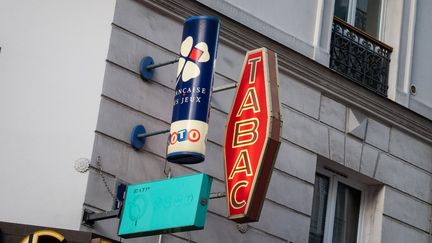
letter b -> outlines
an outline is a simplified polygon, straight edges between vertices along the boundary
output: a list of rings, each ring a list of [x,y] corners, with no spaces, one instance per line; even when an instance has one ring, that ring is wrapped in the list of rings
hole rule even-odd
[[[257,141],[258,137],[258,133],[257,129],[259,125],[259,120],[256,118],[250,118],[252,119],[243,120],[235,122],[232,147],[235,148],[254,144]]]

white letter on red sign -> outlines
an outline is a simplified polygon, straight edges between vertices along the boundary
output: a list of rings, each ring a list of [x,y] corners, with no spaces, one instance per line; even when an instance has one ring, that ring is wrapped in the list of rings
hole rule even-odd
[[[255,81],[256,73],[257,67],[256,69],[257,63],[261,61],[261,57],[257,57],[257,58],[250,59],[247,63],[252,65],[250,71],[249,84],[253,84]]]
[[[257,140],[259,135],[257,130],[259,125],[259,120],[256,118],[252,118],[250,119],[242,120],[235,122],[234,129],[233,138],[233,142],[232,147],[234,148],[246,146],[254,144]]]
[[[243,111],[246,110],[252,109],[254,113],[260,112],[260,109],[258,100],[255,88],[253,87],[252,87],[248,89],[245,96],[244,97],[241,105],[239,111],[238,111],[236,116],[239,117],[240,117]]]
[[[244,149],[245,150],[241,150],[239,154],[232,170],[228,179],[233,179],[235,174],[238,173],[242,172],[246,172],[246,176],[251,176],[253,175],[252,168],[250,162],[250,158],[248,152],[248,150]]]
[[[247,181],[238,181],[233,187],[230,194],[230,200],[229,200],[232,207],[237,209],[242,207],[246,205],[246,201],[244,200],[240,201],[237,201],[236,196],[237,192],[240,187],[247,187],[248,183]]]

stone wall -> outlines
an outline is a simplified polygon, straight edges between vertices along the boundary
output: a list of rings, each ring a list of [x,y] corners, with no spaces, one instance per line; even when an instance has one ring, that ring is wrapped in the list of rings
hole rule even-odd
[[[190,240],[194,242],[307,242],[308,238],[315,176],[317,164],[339,166],[366,185],[381,186],[384,190],[384,200],[382,208],[382,223],[375,227],[381,232],[382,242],[428,242],[430,232],[432,152],[427,130],[432,127],[431,122],[415,115],[410,118],[427,127],[411,131],[412,124],[405,124],[372,109],[374,102],[381,109],[393,109],[396,114],[405,112],[404,108],[372,94],[373,101],[363,100],[355,101],[371,93],[300,55],[292,54],[292,50],[279,48],[280,63],[290,62],[305,65],[301,72],[321,76],[323,80],[313,81],[307,77],[296,74],[295,65],[282,64],[279,72],[281,109],[283,121],[282,142],[259,223],[240,226],[227,219],[226,198],[210,200],[205,230],[163,236],[163,242],[181,242]],[[107,63],[91,166],[97,169],[96,158],[100,156],[104,178],[111,189],[115,187],[116,181],[135,183],[165,178],[168,166],[174,176],[202,171],[214,177],[212,192],[224,191],[223,139],[226,120],[234,94],[234,90],[213,94],[206,161],[202,164],[182,166],[165,162],[167,135],[149,137],[143,151],[134,151],[129,144],[129,135],[132,127],[143,123],[148,131],[166,130],[170,124],[175,81],[176,65],[167,66],[156,70],[153,80],[145,82],[140,79],[138,67],[141,58],[150,54],[157,63],[174,59],[179,48],[184,16],[153,2],[128,1],[117,2]],[[227,32],[222,29],[215,75],[215,87],[224,84],[237,82],[247,47],[243,47],[231,40]],[[111,210],[113,201],[97,171],[93,170],[90,175],[84,206],[96,211]],[[118,220],[107,220],[96,223],[93,229],[85,228],[114,238],[117,230]],[[346,94],[332,93],[331,82],[342,84],[352,90],[357,89],[359,95],[351,99]],[[215,14],[201,5],[190,10],[192,14]],[[124,242],[157,242],[156,236],[129,240]],[[251,30],[250,40],[264,38]],[[231,20],[223,18],[222,24],[236,24]],[[269,40],[266,46],[272,49],[276,45]],[[424,135],[416,135],[422,130]],[[324,80],[331,80],[330,85]]]

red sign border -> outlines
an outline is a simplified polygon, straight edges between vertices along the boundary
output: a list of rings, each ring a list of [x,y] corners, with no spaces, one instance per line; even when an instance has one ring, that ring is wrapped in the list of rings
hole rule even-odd
[[[259,52],[263,52],[263,60],[266,94],[266,101],[268,112],[268,123],[265,143],[265,147],[261,153],[260,160],[254,178],[244,214],[233,215],[229,216],[230,219],[239,223],[254,222],[258,221],[262,208],[278,152],[280,143],[280,137],[282,122],[280,112],[280,106],[278,90],[279,86],[278,75],[277,54],[274,52],[265,48],[260,48],[247,52],[244,60],[240,77],[240,81],[244,73],[249,55]],[[228,174],[227,173],[226,162],[225,143],[224,145],[224,160],[225,180],[227,181]],[[234,101],[237,97],[240,85],[238,85],[228,118],[230,118],[235,101]],[[227,199],[228,213],[230,208],[229,203],[230,197],[227,194]],[[226,187],[226,191],[228,194],[228,183],[225,183]],[[226,136],[228,126],[225,127],[225,135]],[[260,183],[256,183],[259,177],[260,179]]]

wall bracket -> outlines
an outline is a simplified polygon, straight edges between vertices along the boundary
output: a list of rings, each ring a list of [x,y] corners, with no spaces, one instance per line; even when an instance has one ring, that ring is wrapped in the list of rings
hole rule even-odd
[[[170,129],[163,130],[149,133],[147,133],[145,127],[142,125],[136,125],[132,130],[130,136],[130,141],[131,145],[135,150],[139,150],[142,149],[146,142],[146,138],[148,137],[166,133],[170,132]]]
[[[230,84],[222,85],[218,87],[213,88],[212,92],[215,93],[221,92],[232,89],[237,87],[238,84],[236,83],[232,83],[234,84]]]
[[[82,224],[90,226],[90,227],[93,226],[96,221],[108,219],[113,218],[118,218],[120,214],[120,209],[98,213],[96,213],[88,209],[84,209],[83,217],[82,220]]]
[[[156,64],[154,64],[154,61],[152,57],[150,56],[145,56],[141,61],[139,66],[140,74],[141,78],[145,81],[151,80],[154,74],[154,69],[168,65],[178,62],[179,59],[177,58],[174,60],[169,61],[167,62]]]
[[[213,192],[211,193],[210,194],[209,200],[210,199],[216,199],[226,197],[226,192]]]
[[[158,131],[150,133],[147,133],[145,127],[142,125],[136,125],[132,130],[130,136],[130,142],[132,147],[136,150],[142,149],[146,142],[146,137],[167,133],[171,130],[170,129]],[[156,64],[154,64],[154,59],[150,56],[145,56],[141,61],[139,66],[140,74],[141,78],[145,81],[152,79],[154,74],[154,69],[175,63],[179,61],[179,58],[167,62]],[[237,83],[232,84],[228,84],[213,88],[212,93],[216,93],[232,89],[237,87]]]

